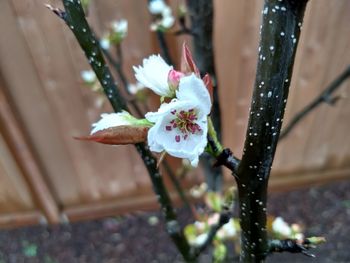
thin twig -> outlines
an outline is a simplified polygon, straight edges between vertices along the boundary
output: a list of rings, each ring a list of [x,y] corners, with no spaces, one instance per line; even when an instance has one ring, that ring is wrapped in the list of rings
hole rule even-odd
[[[269,253],[276,253],[276,252],[280,253],[284,252],[295,253],[301,253],[309,257],[315,257],[315,255],[308,252],[308,250],[316,247],[316,246],[325,242],[325,238],[321,237],[315,237],[311,238],[307,238],[300,240],[293,239],[277,240],[270,240],[269,243]]]
[[[298,113],[295,115],[289,123],[282,131],[280,135],[279,140],[280,140],[284,139],[301,120],[305,118],[308,114],[319,106],[323,103],[327,103],[328,104],[333,105],[338,101],[339,97],[332,97],[333,93],[339,88],[340,88],[342,83],[350,77],[350,66],[348,66],[326,89],[310,103],[306,106]]]
[[[63,19],[72,31],[84,52],[90,64],[101,84],[114,110],[117,112],[127,108],[125,101],[119,92],[110,71],[103,58],[99,45],[86,20],[83,9],[79,0],[62,0],[64,5],[65,11],[60,11],[59,17]],[[187,241],[177,220],[169,195],[156,165],[156,160],[143,142],[135,145],[148,171],[155,192],[157,196],[166,220],[166,227],[168,232],[179,251],[183,256],[185,260],[190,261],[192,260],[190,253],[190,246]]]

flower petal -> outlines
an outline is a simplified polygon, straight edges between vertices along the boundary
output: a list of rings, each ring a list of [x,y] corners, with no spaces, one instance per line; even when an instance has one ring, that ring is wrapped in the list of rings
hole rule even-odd
[[[177,128],[168,129],[170,123],[175,117],[173,113],[174,109],[178,112],[183,111],[188,111],[192,109],[199,113],[200,109],[199,105],[193,104],[193,101],[182,101],[174,100],[166,105],[166,103],[162,104],[158,112],[151,112],[146,114],[147,120],[157,123],[148,131],[148,144],[151,151],[158,152],[166,151],[169,154],[175,157],[189,159],[192,166],[198,166],[199,155],[202,154],[207,144],[207,134],[208,130],[207,123],[207,115],[203,114],[198,114],[198,119],[196,123],[200,128],[200,132],[184,134]]]
[[[135,72],[135,76],[137,80],[145,86],[153,90],[157,94],[161,96],[170,97],[174,95],[170,89],[168,83],[168,77],[169,71],[173,69],[173,67],[168,65],[161,57],[160,55],[152,55],[148,58],[143,60],[143,65],[138,67],[134,66],[133,68]]]
[[[97,122],[93,124],[92,123],[93,130],[92,128],[91,134],[93,134],[101,130],[107,129],[111,127],[126,125],[130,125],[129,117],[132,117],[128,112],[124,111],[122,112],[116,113],[112,113],[108,114],[108,113],[101,114],[101,119]]]
[[[199,104],[203,113],[203,114],[208,115],[210,112],[211,108],[211,104],[210,95],[206,87],[205,86],[204,82],[193,74],[189,75],[191,76],[187,76],[180,79],[179,88],[177,92],[176,93],[177,98],[180,100],[186,100],[193,101],[194,104]]]

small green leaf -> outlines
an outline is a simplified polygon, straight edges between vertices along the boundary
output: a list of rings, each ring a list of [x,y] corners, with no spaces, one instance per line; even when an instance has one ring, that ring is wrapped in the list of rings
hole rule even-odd
[[[213,211],[218,212],[220,212],[222,209],[222,200],[221,196],[217,193],[213,192],[208,192],[205,197],[205,201],[208,207],[210,207]]]
[[[185,227],[184,232],[186,239],[190,241],[195,239],[197,234],[197,232],[196,227],[192,224],[190,224]]]
[[[213,254],[214,260],[215,263],[219,263],[224,262],[225,258],[226,258],[227,250],[226,246],[222,243],[219,244],[215,246]]]

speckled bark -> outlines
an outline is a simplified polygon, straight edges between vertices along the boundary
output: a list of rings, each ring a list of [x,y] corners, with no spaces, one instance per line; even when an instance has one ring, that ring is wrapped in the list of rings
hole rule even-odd
[[[261,37],[260,42],[256,78],[252,100],[249,120],[243,154],[237,173],[237,181],[239,193],[240,216],[242,232],[241,237],[242,249],[240,258],[242,262],[263,262],[268,252],[268,243],[266,229],[266,205],[268,181],[281,127],[289,89],[293,66],[303,18],[307,0],[265,0],[262,15]]]

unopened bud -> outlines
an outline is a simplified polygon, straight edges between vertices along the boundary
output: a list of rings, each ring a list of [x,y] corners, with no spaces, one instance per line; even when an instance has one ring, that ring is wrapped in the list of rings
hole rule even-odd
[[[172,70],[169,71],[168,78],[168,83],[169,85],[172,89],[176,89],[178,86],[181,78],[185,76],[182,72],[178,71],[172,69]]]

